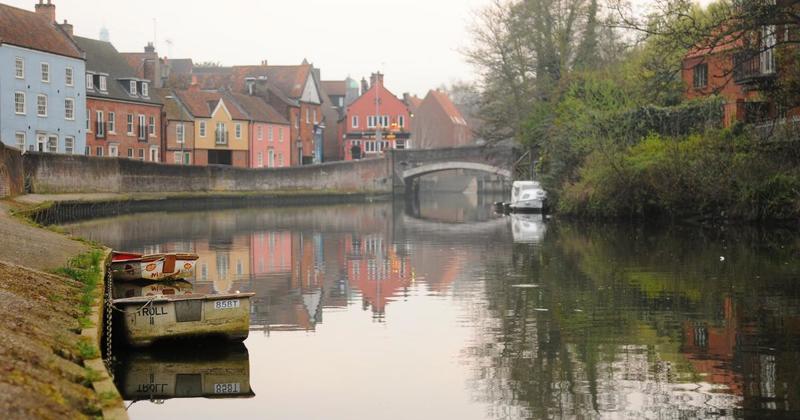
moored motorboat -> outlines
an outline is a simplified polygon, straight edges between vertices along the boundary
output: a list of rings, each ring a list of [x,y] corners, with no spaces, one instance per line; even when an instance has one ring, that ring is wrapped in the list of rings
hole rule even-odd
[[[178,279],[192,276],[198,258],[198,254],[186,253],[173,253],[146,255],[134,253],[116,252],[112,252],[111,269],[114,280],[124,281],[141,280],[157,281],[169,279]]]
[[[157,341],[167,339],[194,339],[216,337],[231,341],[243,341],[249,334],[250,299],[255,293],[237,293],[235,294],[203,295],[170,295],[148,296],[114,299],[112,304],[121,314],[121,324],[124,337],[129,344],[135,347],[147,346]]]
[[[542,212],[545,207],[545,203],[547,196],[546,192],[537,181],[517,181],[512,184],[512,193],[511,200],[508,206],[512,212]]]

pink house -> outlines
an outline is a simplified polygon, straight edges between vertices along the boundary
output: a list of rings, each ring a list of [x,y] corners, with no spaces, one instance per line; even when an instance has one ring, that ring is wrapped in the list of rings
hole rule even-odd
[[[290,123],[270,105],[259,97],[240,94],[231,94],[242,109],[250,116],[249,145],[249,168],[274,168],[290,166],[291,150],[291,144],[289,140]]]

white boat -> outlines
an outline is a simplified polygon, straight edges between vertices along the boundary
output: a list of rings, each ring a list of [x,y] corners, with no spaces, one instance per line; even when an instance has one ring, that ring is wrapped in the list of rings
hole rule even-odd
[[[539,182],[535,181],[515,181],[512,185],[512,193],[511,200],[509,204],[511,211],[518,212],[541,212],[544,208],[547,195],[546,191],[542,188]]]
[[[120,281],[146,280],[150,281],[171,280],[189,277],[193,274],[198,256],[192,253],[174,253],[145,255],[134,253],[118,252],[114,251],[112,255],[111,268],[114,279]]]

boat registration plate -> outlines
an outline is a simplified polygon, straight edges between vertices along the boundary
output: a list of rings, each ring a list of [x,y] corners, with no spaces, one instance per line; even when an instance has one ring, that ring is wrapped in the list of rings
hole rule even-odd
[[[214,394],[229,394],[240,393],[240,383],[223,383],[221,384],[214,384]]]
[[[219,300],[214,302],[214,309],[232,309],[239,308],[240,306],[240,301],[238,300]]]

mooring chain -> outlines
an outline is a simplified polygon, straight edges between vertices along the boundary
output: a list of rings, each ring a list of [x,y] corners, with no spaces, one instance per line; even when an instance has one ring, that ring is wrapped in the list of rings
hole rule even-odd
[[[108,370],[112,377],[114,376],[113,367],[114,362],[112,350],[113,348],[112,344],[113,306],[112,300],[113,296],[113,274],[109,266],[106,270],[106,291],[105,295],[106,305],[105,304],[106,312],[106,357],[105,362]]]

